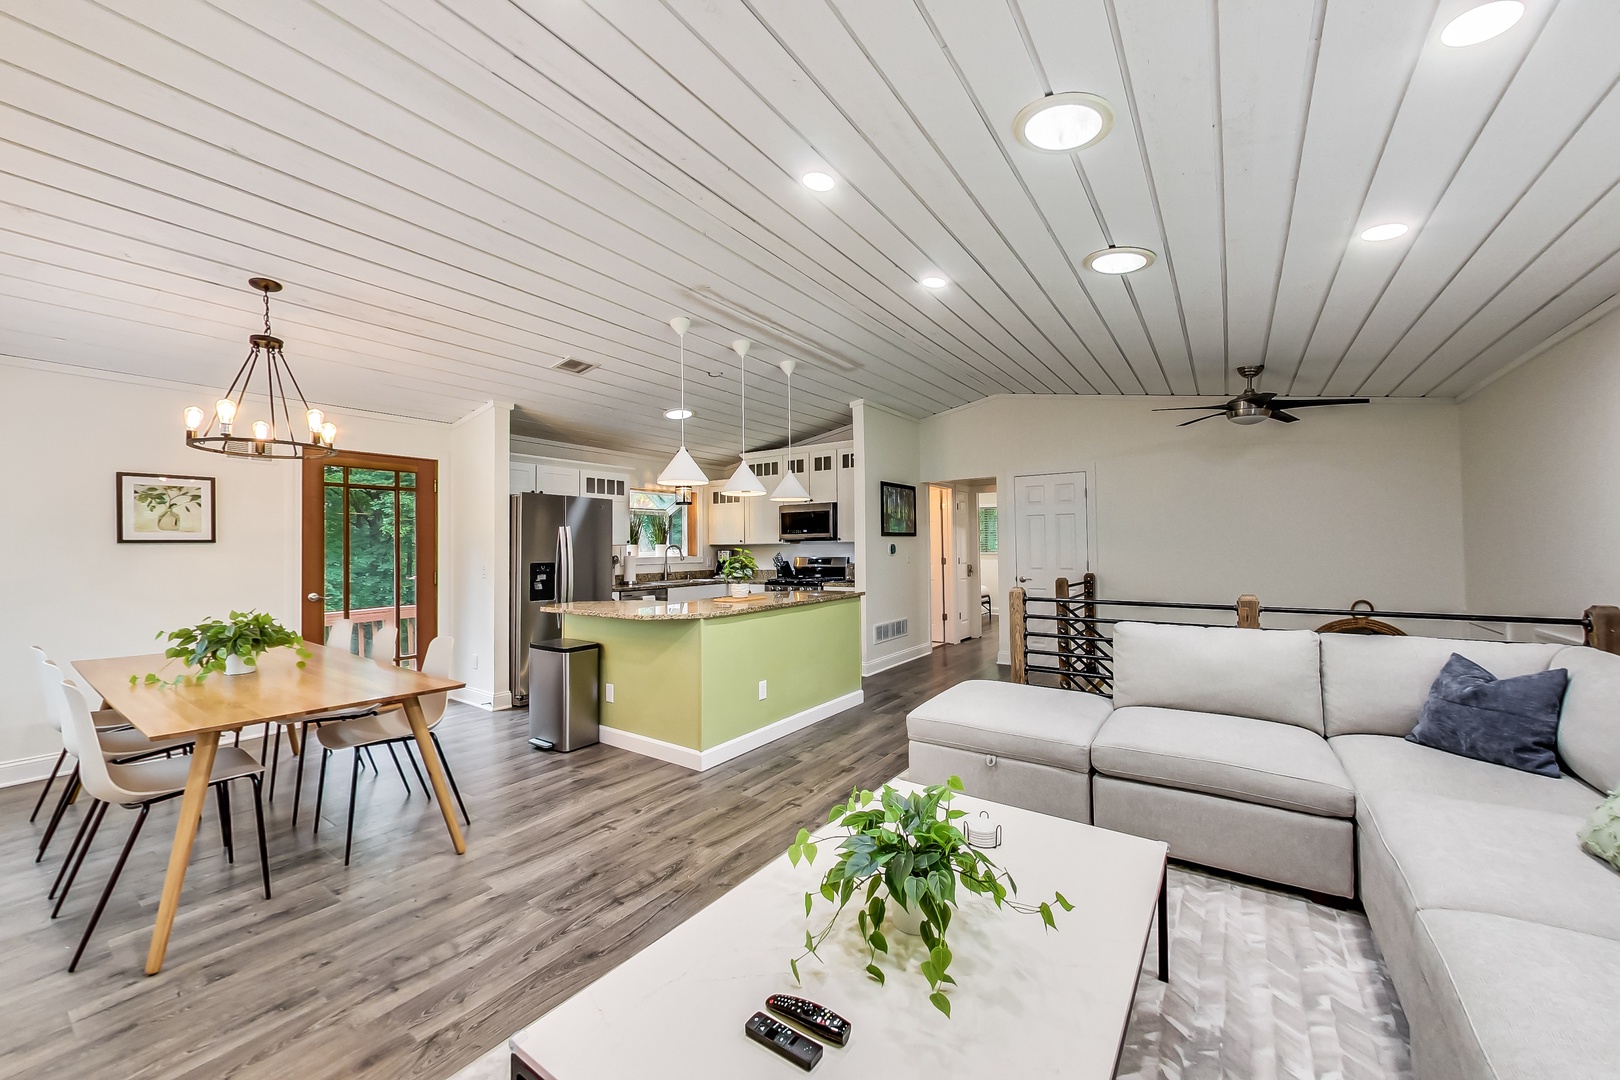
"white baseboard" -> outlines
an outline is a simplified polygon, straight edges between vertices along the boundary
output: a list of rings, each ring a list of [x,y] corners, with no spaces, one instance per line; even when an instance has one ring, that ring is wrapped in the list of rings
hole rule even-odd
[[[0,788],[14,786],[43,780],[50,775],[52,767],[58,758],[58,754],[48,754],[0,762]],[[71,771],[72,765],[64,762],[64,768]]]
[[[922,658],[931,654],[933,647],[932,642],[927,642],[899,652],[865,662],[862,667],[862,677],[868,677],[912,661]]]
[[[782,719],[706,750],[701,751],[620,729],[604,726],[600,728],[599,738],[602,743],[682,766],[697,771],[704,771],[856,706],[864,700],[864,691],[858,690]]]
[[[470,688],[449,691],[450,700],[475,706],[485,710],[495,710],[495,698],[488,693]],[[509,693],[506,707],[510,708],[510,697]]]
[[[997,653],[996,663],[1000,666],[1010,666],[1010,650],[1003,649]]]
[[[509,691],[501,691],[494,696],[492,708],[497,711],[508,710],[513,708],[513,694]]]

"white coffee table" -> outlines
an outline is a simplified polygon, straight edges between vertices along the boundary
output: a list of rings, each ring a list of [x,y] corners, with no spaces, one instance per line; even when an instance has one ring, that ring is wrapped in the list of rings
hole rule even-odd
[[[1164,978],[1166,844],[963,796],[955,804],[973,813],[986,808],[1003,826],[1003,844],[987,854],[1014,875],[1022,899],[1036,903],[1061,890],[1076,910],[1057,914],[1058,931],[1044,931],[1039,917],[998,910],[975,897],[964,903],[948,931],[953,959],[952,1019],[934,1010],[917,964],[926,957],[920,940],[892,931],[884,987],[866,977],[853,906],[820,950],[826,963],[800,962],[803,986],[795,986],[787,962],[800,951],[807,926],[820,927],[831,909],[821,898],[807,921],[802,901],[832,861],[834,844],[824,844],[813,865],[792,867],[785,855],[510,1039],[514,1077],[541,1080],[752,1080],[800,1075],[799,1069],[747,1038],[742,1027],[771,993],[797,993],[823,1004],[852,1021],[852,1038],[845,1049],[828,1045],[814,1075],[825,1078],[940,1075],[1103,1080],[1113,1076],[1156,911],[1160,924],[1159,977]]]

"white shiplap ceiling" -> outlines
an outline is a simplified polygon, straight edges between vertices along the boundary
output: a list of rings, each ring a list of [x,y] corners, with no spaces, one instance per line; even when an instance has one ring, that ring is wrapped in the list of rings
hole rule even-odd
[[[534,433],[634,452],[668,453],[676,435],[661,413],[676,400],[672,315],[691,315],[688,444],[707,461],[736,453],[736,336],[752,337],[749,444],[779,443],[786,415],[776,360],[796,356],[795,426],[800,435],[845,423],[854,396],[921,417],[992,393],[1225,394],[1241,387],[1234,368],[1264,359],[1267,388],[1296,394],[1457,395],[1620,291],[1620,5],[1611,0],[1534,0],[1511,32],[1472,49],[1442,47],[1438,30],[1474,0],[277,0],[0,0],[0,353],[208,385],[229,379],[258,314],[248,275],[284,281],[273,313],[304,388],[328,405],[451,420],[487,398],[515,401]],[[1030,99],[1065,89],[1102,94],[1118,115],[1110,136],[1079,155],[1039,155],[1012,139],[1011,118]],[[1160,261],[1127,279],[1082,270],[1081,258],[1108,243],[1151,247]],[[1408,221],[1408,237],[1379,245],[1355,239],[1365,226]],[[814,194],[797,180],[814,168],[839,178],[832,193]],[[565,355],[601,365],[582,377],[548,370]],[[935,271],[952,282],[937,293],[916,283]]]

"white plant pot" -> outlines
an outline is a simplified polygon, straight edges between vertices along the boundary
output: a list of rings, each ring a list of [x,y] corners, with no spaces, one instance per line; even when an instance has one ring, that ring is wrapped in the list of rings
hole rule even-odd
[[[886,898],[885,922],[892,925],[895,930],[914,937],[919,936],[923,916],[919,905],[913,905],[909,910],[901,908],[898,903],[891,898]]]
[[[734,598],[740,598],[750,595],[750,586],[746,583],[731,583],[728,587],[729,595]]]
[[[244,675],[256,672],[256,667],[248,664],[245,659],[233,654],[226,657],[225,670],[225,675]]]

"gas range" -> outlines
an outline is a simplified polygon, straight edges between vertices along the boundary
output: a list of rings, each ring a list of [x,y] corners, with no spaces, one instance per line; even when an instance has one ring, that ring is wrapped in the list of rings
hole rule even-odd
[[[848,557],[830,556],[795,557],[791,562],[779,554],[775,560],[777,576],[763,583],[768,591],[821,591],[825,586],[853,585],[853,567]]]
[[[763,583],[766,591],[821,591],[830,586],[852,587],[854,582],[850,579],[776,578],[767,580]]]

